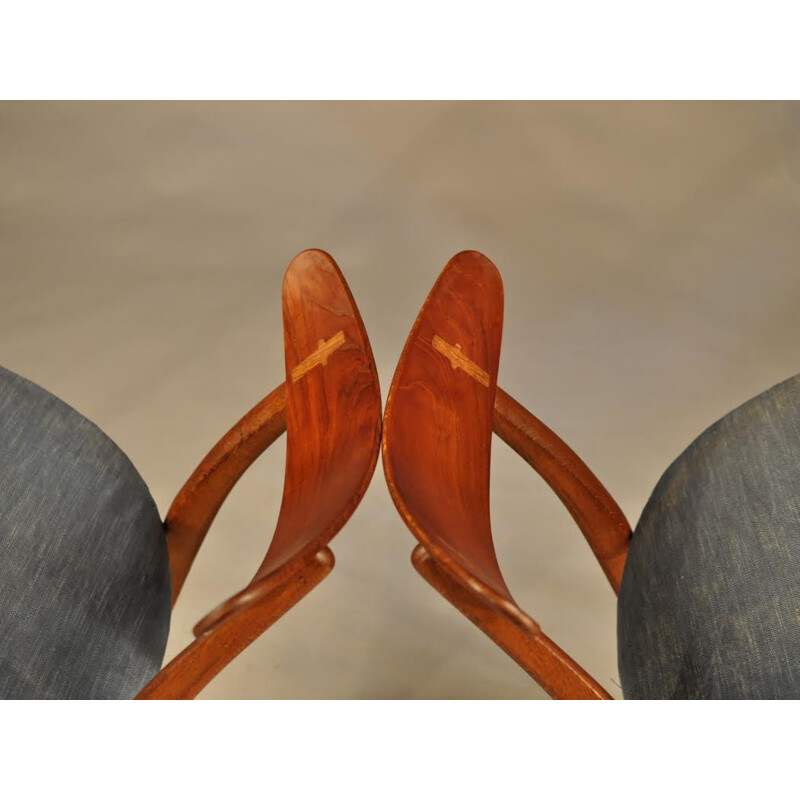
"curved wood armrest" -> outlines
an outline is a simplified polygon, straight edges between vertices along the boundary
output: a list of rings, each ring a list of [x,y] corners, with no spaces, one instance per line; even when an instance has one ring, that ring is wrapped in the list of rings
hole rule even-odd
[[[208,623],[199,636],[158,673],[139,693],[135,699],[192,699],[229,663],[316,586],[332,570],[334,563],[333,553],[326,547],[311,557],[297,564],[295,569],[278,584],[260,586],[257,582],[219,608],[227,610]],[[207,621],[218,612],[212,612]]]
[[[239,479],[260,455],[286,430],[286,386],[282,383],[261,401],[227,432],[205,457],[176,496],[167,515],[165,523],[172,584],[172,602],[174,606],[193,562],[214,519],[227,496]]]
[[[607,490],[575,452],[549,428],[498,386],[495,395],[493,431],[539,473],[565,505],[585,537],[613,588],[618,594],[631,534],[631,528],[622,511]]]

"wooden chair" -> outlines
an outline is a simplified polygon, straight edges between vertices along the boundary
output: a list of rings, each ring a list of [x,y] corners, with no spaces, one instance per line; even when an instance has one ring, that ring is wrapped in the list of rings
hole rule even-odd
[[[489,479],[491,438],[493,430],[541,475],[566,506],[588,542],[615,592],[619,589],[631,531],[620,508],[589,469],[560,438],[496,385],[503,319],[503,286],[498,270],[484,255],[470,251],[457,254],[445,267],[422,308],[408,338],[393,379],[384,414],[383,461],[388,488],[399,513],[419,543],[412,555],[412,564],[428,582],[505,651],[554,698],[610,699],[610,695],[542,631],[535,621],[516,604],[504,580],[494,551],[489,512]]]
[[[283,313],[287,379],[237,424],[210,452],[175,499],[166,520],[174,602],[205,535],[224,498],[244,471],[285,429],[287,433],[287,456],[283,497],[277,525],[267,555],[249,585],[199,622],[193,630],[197,638],[139,693],[140,700],[176,696],[193,697],[219,671],[322,580],[334,568],[334,555],[327,545],[354,512],[367,489],[376,465],[381,435],[381,400],[378,379],[368,337],[351,293],[334,260],[325,252],[312,250],[301,253],[289,266],[283,286]]]
[[[80,462],[81,480],[77,485],[91,505],[111,496],[115,520],[135,520],[128,528],[109,531],[106,523],[96,528],[78,519],[72,546],[82,548],[88,565],[99,559],[80,589],[69,586],[70,576],[58,573],[58,582],[69,590],[67,599],[43,582],[35,601],[43,607],[42,620],[63,616],[86,641],[65,640],[62,624],[52,626],[55,643],[31,642],[30,630],[7,612],[0,622],[15,627],[2,646],[31,653],[4,674],[0,659],[0,697],[112,697],[137,695],[139,699],[192,698],[245,648],[329,574],[335,562],[328,544],[358,506],[374,471],[381,435],[381,398],[369,341],[353,298],[336,264],[328,254],[314,249],[299,254],[288,267],[283,286],[283,307],[286,380],[250,411],[211,450],[175,498],[162,527],[145,486],[114,444],[73,410],[36,386],[8,372],[9,421],[27,420],[43,395],[51,420],[55,407],[59,425],[57,445],[66,452],[64,464]],[[250,465],[285,429],[287,436],[285,483],[278,521],[265,558],[247,586],[196,624],[194,641],[153,677],[163,656],[171,604],[176,601],[201,544],[226,496]],[[134,543],[138,561],[119,562],[120,536]],[[23,486],[11,497],[13,509],[29,515]],[[128,482],[124,493],[105,488],[122,474]],[[9,449],[18,437],[19,425],[9,424]],[[55,559],[47,569],[54,574],[66,563]],[[15,526],[10,527],[7,540],[18,545]],[[73,569],[81,556],[76,554],[66,562]],[[56,446],[44,455],[60,457]],[[41,502],[50,504],[50,495],[42,493]],[[38,581],[42,571],[31,561]]]

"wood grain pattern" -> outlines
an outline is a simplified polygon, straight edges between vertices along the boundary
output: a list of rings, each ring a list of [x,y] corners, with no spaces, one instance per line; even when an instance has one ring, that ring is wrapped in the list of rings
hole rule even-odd
[[[346,341],[330,354],[324,367],[311,369],[297,382],[287,383],[287,441],[285,482],[281,508],[271,545],[257,575],[257,579],[291,568],[293,559],[311,555],[329,542],[354,511],[367,488],[377,461],[382,432],[380,388],[370,344],[355,302],[334,260],[322,251],[308,251],[295,260],[285,276],[283,298],[284,338],[287,376],[318,348],[320,340],[329,341],[341,333]]]
[[[333,555],[327,547],[304,561],[298,562],[292,574],[271,589],[261,589],[256,581],[244,592],[234,608],[230,608],[214,622],[205,625],[195,640],[158,673],[156,677],[142,689],[136,699],[190,699],[195,697],[217,674],[329,574],[334,564]]]
[[[516,618],[497,612],[502,610],[485,601],[480,592],[472,591],[443,568],[420,544],[412,552],[412,563],[422,577],[497,644],[532,677],[536,680],[551,697],[567,699],[612,699],[606,690],[548,637],[535,622],[521,627]]]
[[[281,384],[260,402],[227,432],[202,461],[173,501],[165,521],[172,585],[172,603],[176,602],[192,564],[213,521],[227,496],[239,479],[254,462],[286,429],[286,397],[285,384]]]
[[[554,644],[515,602],[503,578],[494,550],[489,513],[490,448],[493,428],[499,431],[548,481],[569,504],[613,584],[620,566],[619,546],[628,526],[612,499],[576,455],[548,429],[534,424],[496,385],[503,321],[503,286],[497,267],[480,254],[469,250],[454,257],[444,269],[428,297],[412,329],[394,375],[384,415],[383,463],[387,484],[399,513],[420,543],[411,560],[422,576],[512,657],[553,697],[609,699],[610,695],[570,657]],[[463,355],[488,376],[488,385],[477,379],[472,369],[452,369],[455,343],[460,344],[456,367]],[[448,348],[433,346],[434,335],[452,346]]]
[[[249,584],[199,622],[194,631],[197,638],[171,662],[137,695],[141,699],[193,698],[219,671],[325,577],[335,565],[328,544],[349,518],[365,493],[376,464],[381,436],[381,401],[377,375],[369,342],[354,300],[334,260],[325,252],[313,249],[299,254],[288,267],[283,286],[284,345],[287,377],[300,368],[301,375],[276,389],[228,432],[203,461],[177,497],[167,518],[167,537],[176,596],[220,504],[243,472],[285,428],[287,437],[284,491],[276,528],[265,557]]]
[[[615,592],[618,593],[631,535],[630,525],[615,500],[575,452],[549,428],[498,386],[495,397],[494,432],[536,470],[562,501],[583,533]]]

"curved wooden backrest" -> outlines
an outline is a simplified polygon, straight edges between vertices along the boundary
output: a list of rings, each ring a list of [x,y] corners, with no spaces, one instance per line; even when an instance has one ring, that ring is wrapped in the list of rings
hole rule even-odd
[[[525,669],[554,697],[609,698],[604,689],[548,638],[514,600],[502,576],[493,545],[489,511],[490,448],[493,428],[497,428],[496,396],[507,397],[496,385],[502,330],[503,306],[502,280],[495,266],[478,252],[460,252],[447,264],[422,308],[399,361],[387,401],[384,420],[383,458],[386,481],[399,513],[420,543],[411,558],[418,571]],[[548,439],[545,456],[572,454],[575,473],[562,488],[559,468],[569,463],[561,459],[546,477],[563,498],[572,502],[573,516],[582,520],[583,501],[602,486],[565,444],[562,452]],[[527,459],[536,469],[553,466],[552,458]],[[581,528],[594,534],[594,523],[604,512],[597,513]],[[524,455],[525,447],[518,442],[517,450]],[[612,499],[604,508],[617,508]]]
[[[173,572],[181,585],[204,536],[228,492],[251,463],[286,427],[287,435],[285,482],[278,522],[265,559],[248,586],[212,612],[194,627],[197,638],[140,692],[139,698],[193,698],[219,671],[331,571],[334,561],[327,544],[346,522],[365,493],[376,464],[381,436],[381,397],[369,340],[352,296],[334,260],[321,250],[308,250],[297,256],[288,267],[283,286],[284,339],[287,381],[234,426],[204,460],[177,497],[167,517],[167,535]]]
[[[329,542],[356,508],[366,490],[376,464],[381,436],[381,401],[377,374],[369,341],[354,300],[335,262],[326,254],[316,251],[300,260],[296,259],[287,271],[283,291],[283,312],[286,365],[287,427],[286,469],[282,504],[273,540],[256,578],[276,575],[295,559],[313,553]]]
[[[502,331],[503,309],[503,287],[497,268],[479,253],[467,252],[453,258],[440,276],[418,316],[399,361],[386,405],[383,455],[386,478],[401,515],[417,537],[435,559],[446,562],[463,581],[470,581],[508,613],[519,618],[519,611],[505,583],[496,558],[490,526],[489,485],[493,408]]]

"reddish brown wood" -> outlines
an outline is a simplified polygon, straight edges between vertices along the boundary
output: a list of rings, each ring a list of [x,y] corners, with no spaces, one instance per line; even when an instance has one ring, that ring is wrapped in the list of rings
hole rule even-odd
[[[309,251],[305,258],[296,259],[285,277],[283,299],[287,384],[287,441],[285,482],[281,508],[273,540],[256,577],[261,578],[290,569],[294,559],[310,555],[328,543],[354,511],[367,488],[377,461],[382,431],[380,387],[369,341],[355,302],[335,262],[322,251]],[[316,364],[315,353],[325,349],[327,364]],[[330,343],[340,337],[342,341],[331,352]]]
[[[195,628],[196,639],[155,677],[139,694],[140,699],[192,698],[228,663],[329,573],[335,561],[327,546],[361,501],[375,468],[381,436],[381,403],[378,379],[369,342],[352,295],[332,257],[319,250],[309,250],[298,255],[289,266],[283,284],[284,342],[287,380],[237,424],[206,457],[176,498],[167,520],[167,537],[177,593],[212,521],[226,495],[244,471],[285,428],[287,432],[286,466],[283,497],[275,532],[265,558],[249,585],[208,615]]]
[[[614,499],[591,471],[572,449],[549,428],[498,386],[496,393],[493,423],[495,433],[508,444],[539,473],[561,499],[582,532],[616,593],[619,589],[631,534],[630,525]]]
[[[572,659],[541,631],[538,625],[531,620],[529,625],[520,625],[516,617],[498,613],[498,609],[481,598],[480,594],[466,588],[463,583],[446,572],[430,555],[421,544],[412,552],[412,562],[417,570],[429,583],[470,620],[481,629],[545,689],[552,697],[576,699],[611,699],[610,695]]]
[[[460,252],[446,266],[427,299],[410,334],[396,370],[385,409],[383,449],[384,473],[393,499],[404,521],[420,543],[412,560],[418,572],[501,647],[555,698],[610,698],[603,688],[548,638],[514,600],[502,576],[493,545],[489,511],[490,448],[493,427],[543,475],[565,501],[597,553],[613,585],[618,567],[617,543],[622,530],[617,508],[600,484],[571,450],[496,386],[503,317],[503,287],[497,268],[479,252]]]
[[[329,548],[324,548],[309,558],[298,562],[292,574],[271,590],[260,587],[257,580],[239,595],[237,605],[215,622],[209,622],[191,643],[177,656],[139,693],[137,699],[192,699],[229,663],[321,581],[332,570],[334,563],[333,555]]]
[[[239,479],[253,463],[286,429],[286,384],[281,384],[261,401],[226,433],[199,465],[174,500],[165,521],[172,585],[173,607],[177,599],[193,562],[212,523],[225,499]]]

